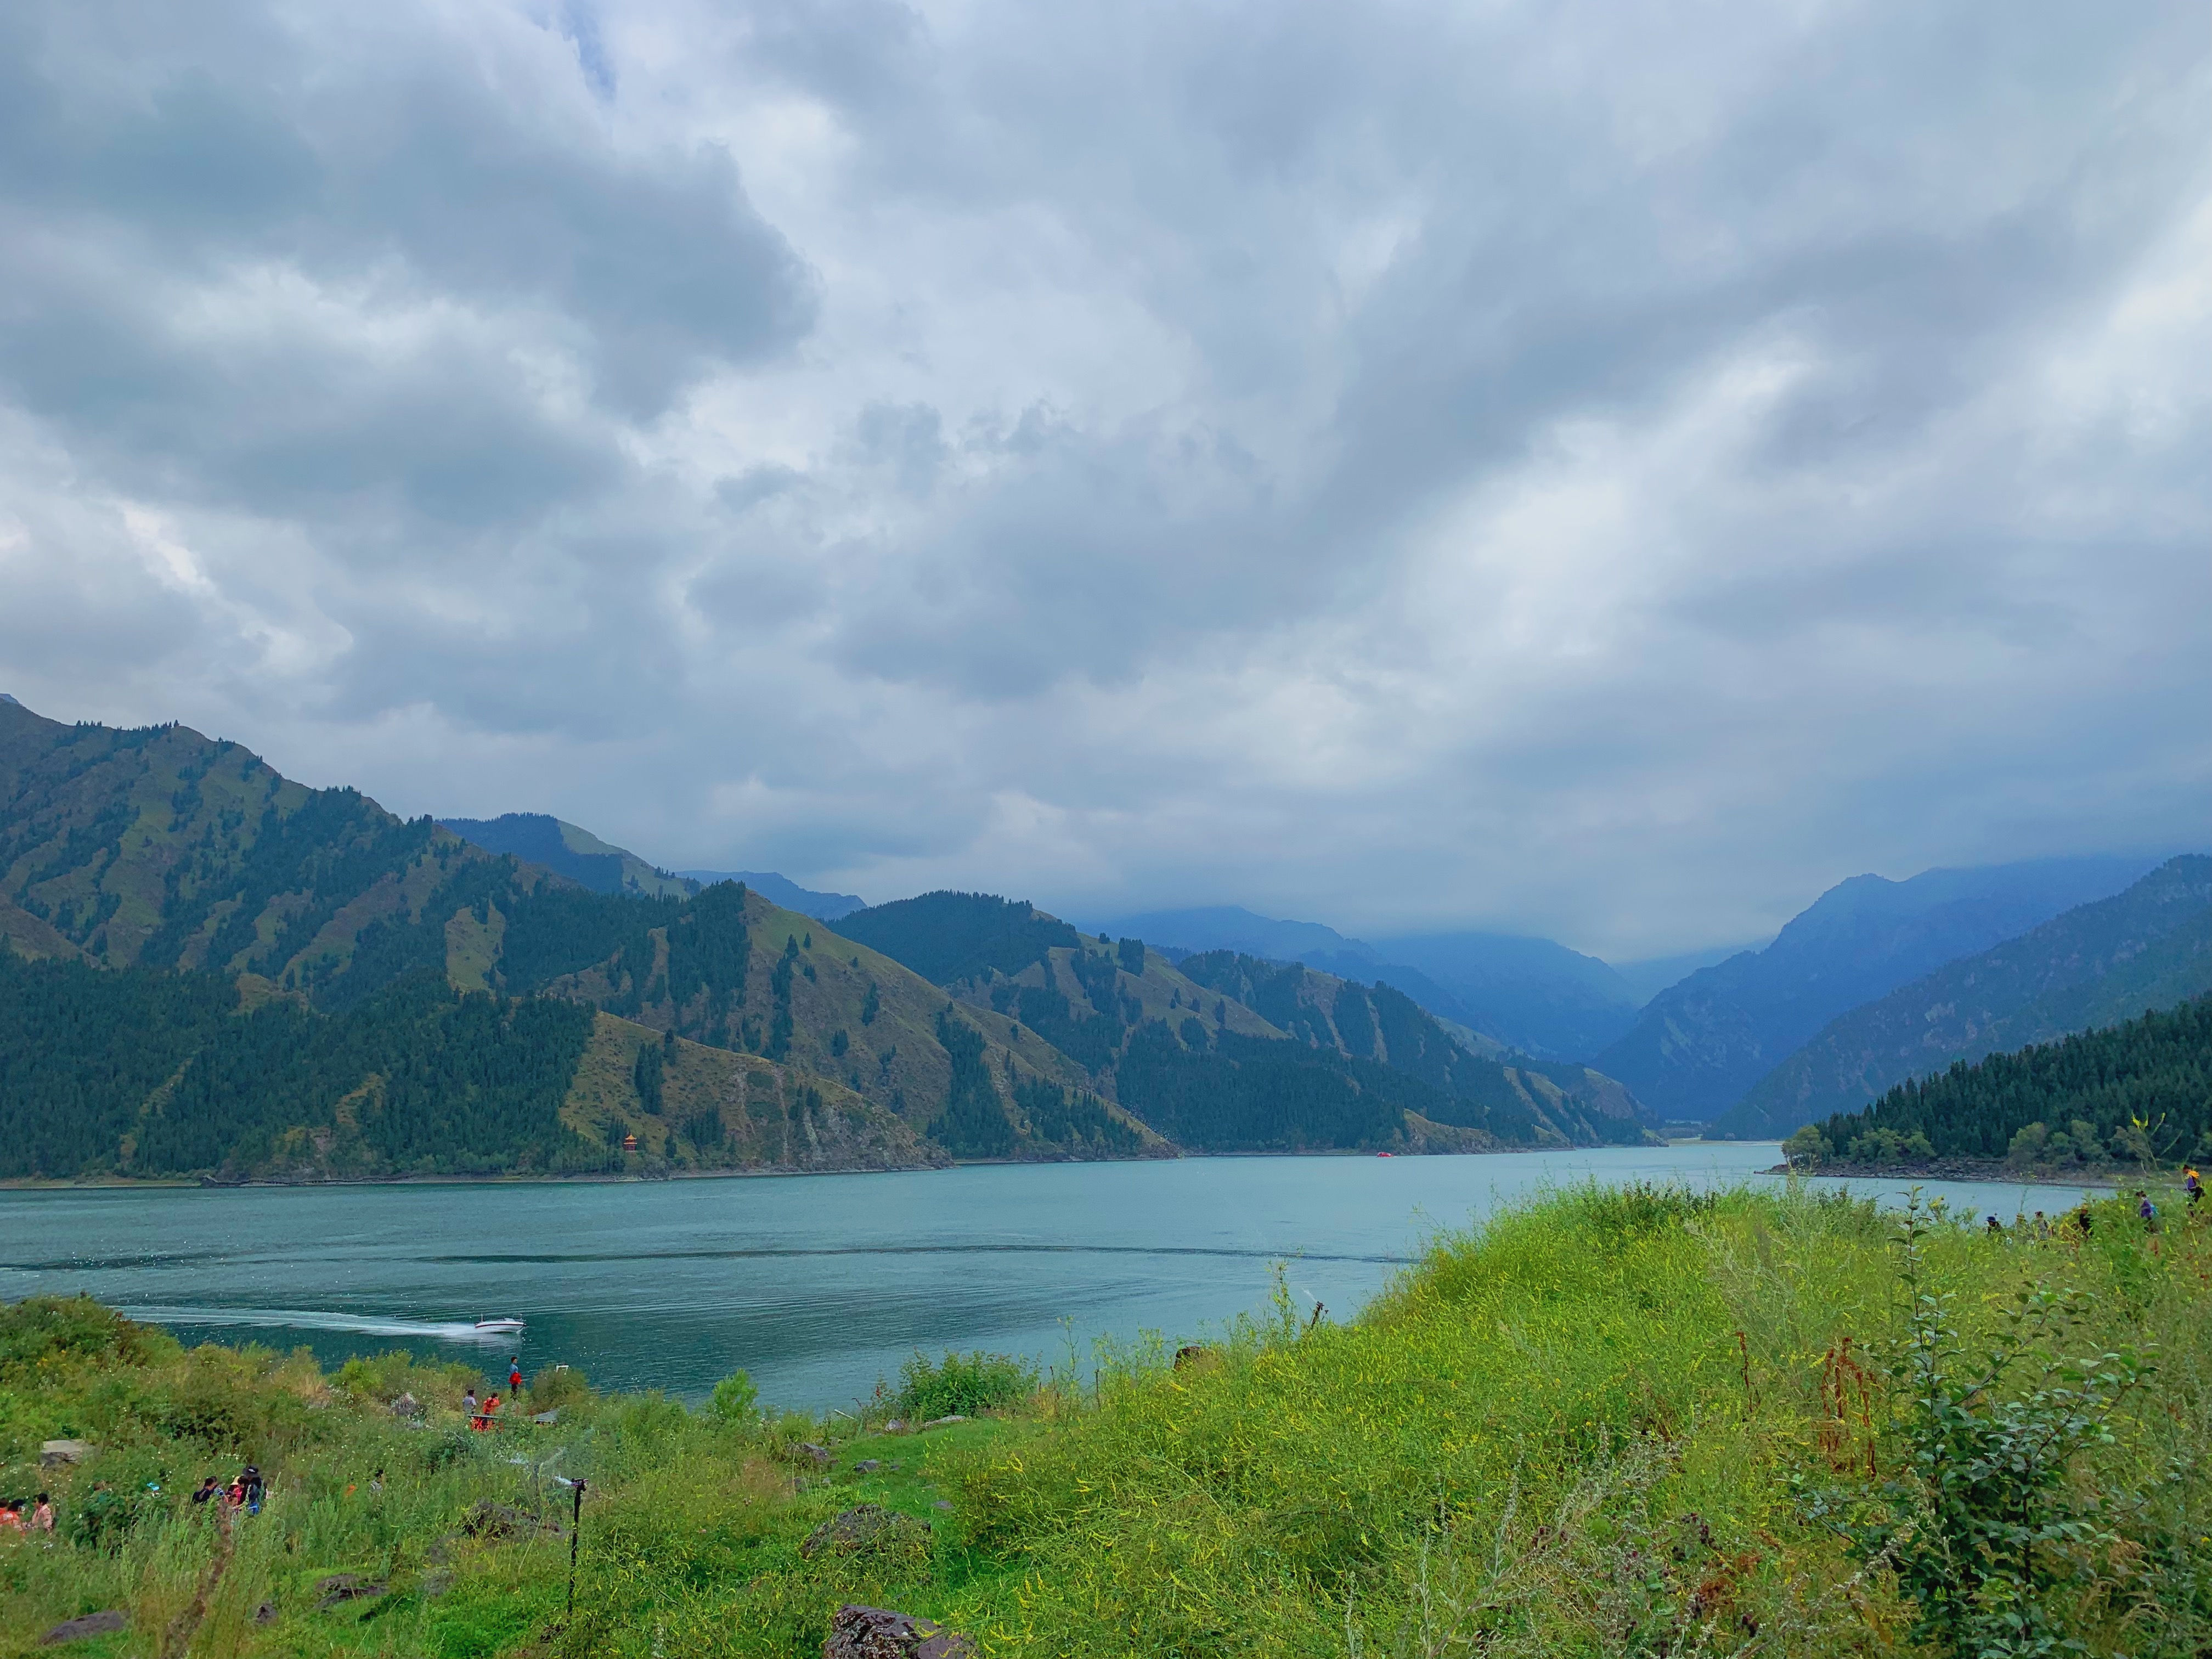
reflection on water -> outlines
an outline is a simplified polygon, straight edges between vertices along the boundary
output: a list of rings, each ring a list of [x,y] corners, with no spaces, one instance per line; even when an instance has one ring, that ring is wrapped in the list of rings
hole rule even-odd
[[[1771,1144],[1423,1158],[1245,1158],[958,1169],[937,1172],[641,1183],[379,1185],[346,1188],[0,1192],[0,1296],[84,1291],[194,1340],[307,1345],[325,1364],[397,1346],[483,1364],[489,1350],[521,1351],[527,1369],[563,1361],[610,1387],[658,1387],[695,1398],[742,1365],[771,1401],[813,1408],[851,1402],[917,1349],[988,1347],[1061,1364],[1080,1362],[1096,1338],[1188,1337],[1265,1304],[1278,1261],[1294,1295],[1342,1319],[1358,1310],[1438,1231],[1463,1225],[1536,1187],[1583,1180],[1740,1181],[1776,1162]],[[1960,1183],[1927,1183],[1964,1212],[2063,1207],[2068,1194]],[[475,1320],[524,1317],[524,1338],[476,1332]],[[1893,1197],[1895,1182],[1845,1183]]]

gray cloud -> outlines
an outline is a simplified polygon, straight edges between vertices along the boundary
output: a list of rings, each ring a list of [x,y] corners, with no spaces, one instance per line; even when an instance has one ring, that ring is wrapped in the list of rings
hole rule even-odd
[[[1475,923],[1632,955],[1758,935],[1844,874],[2202,840],[2212,753],[2200,716],[2212,684],[2212,21],[2184,5],[2104,15],[1881,6],[1738,14],[1565,7],[702,5],[694,0],[344,10],[33,1],[0,18],[0,669],[15,695],[61,716],[187,720],[412,812],[553,809],[670,864],[780,868],[877,897],[951,881],[1088,911],[1224,900],[1359,928]]]

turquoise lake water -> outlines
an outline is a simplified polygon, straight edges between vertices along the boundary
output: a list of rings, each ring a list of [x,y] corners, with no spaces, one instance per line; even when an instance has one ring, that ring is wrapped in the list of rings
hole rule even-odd
[[[1464,1157],[1195,1158],[1142,1163],[970,1167],[933,1172],[644,1182],[0,1192],[0,1297],[84,1291],[191,1340],[310,1346],[325,1364],[394,1346],[503,1368],[512,1339],[478,1340],[467,1326],[479,1316],[525,1318],[524,1368],[568,1362],[605,1387],[659,1388],[695,1399],[735,1368],[747,1368],[769,1401],[811,1409],[851,1405],[917,1350],[989,1348],[1064,1364],[1101,1337],[1189,1339],[1267,1302],[1276,1261],[1303,1307],[1346,1318],[1415,1256],[1427,1235],[1460,1226],[1547,1182],[1763,1179],[1778,1150],[1757,1144]],[[1966,1183],[1926,1183],[1963,1209],[2063,1208],[2067,1193]],[[1842,1183],[1894,1197],[1899,1182]]]

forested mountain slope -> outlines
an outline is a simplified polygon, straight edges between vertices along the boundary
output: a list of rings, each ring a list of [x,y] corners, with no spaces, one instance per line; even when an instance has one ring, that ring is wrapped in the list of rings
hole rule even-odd
[[[1361,983],[1384,982],[1405,993],[1428,1011],[1506,1047],[1548,1058],[1580,1060],[1599,1050],[1630,1026],[1637,1001],[1613,968],[1548,939],[1475,932],[1386,937],[1372,942],[1349,938],[1322,924],[1277,920],[1232,905],[1149,913],[1113,925],[1114,933],[1136,934],[1184,954],[1226,951],[1262,960],[1299,963]]]
[[[2212,996],[2105,1028],[1948,1067],[1940,1074],[1898,1085],[1868,1109],[1800,1130],[1789,1143],[1793,1161],[1893,1161],[1907,1150],[1923,1158],[2007,1158],[2022,1171],[2066,1172],[2118,1164],[2168,1164],[2180,1157],[2212,1162]]]
[[[2172,860],[2115,896],[2075,908],[2015,939],[1956,962],[1836,1019],[1758,1084],[1710,1131],[1717,1137],[1758,1139],[1858,1108],[1905,1079],[1940,1072],[1954,1063],[2098,1027],[2212,990],[2212,858],[2192,854]]]
[[[1602,1072],[1622,1079],[1649,1106],[1672,1120],[1709,1121],[1717,1118],[1790,1054],[1839,1015],[1909,983],[1945,963],[2018,936],[2068,908],[2116,893],[2150,869],[2149,860],[2063,859],[1976,869],[1930,871],[1900,883],[1867,874],[1840,883],[1784,927],[1771,945],[1692,974],[1646,1004],[1632,1030],[1590,1061]]]
[[[858,913],[838,924],[905,957],[969,1006],[1012,1018],[1085,1066],[1097,1086],[1153,1127],[1187,1146],[1246,1148],[1264,1145],[1382,1148],[1461,1129],[1486,1145],[1634,1143],[1644,1138],[1645,1125],[1632,1095],[1585,1067],[1480,1058],[1453,1041],[1429,1013],[1389,986],[1366,987],[1304,967],[1221,951],[1186,957],[1177,965],[1136,939],[1097,939],[1026,903],[981,895],[940,893]]]
[[[200,1173],[320,1177],[442,1170],[544,1171],[645,1167],[878,1167],[944,1158],[1130,1156],[1188,1147],[1397,1149],[1640,1139],[1632,1102],[1607,1079],[1475,1060],[1406,998],[1303,970],[1288,1032],[1243,1001],[1263,988],[1248,971],[1209,989],[1133,939],[1097,941],[1026,904],[940,894],[848,917],[852,937],[731,883],[689,892],[597,891],[532,863],[483,850],[426,819],[404,823],[352,790],[305,790],[242,750],[172,726],[133,732],[62,725],[0,703],[0,931],[13,955],[37,957],[0,1055],[0,1116],[42,1125],[0,1174]],[[97,1028],[156,1033],[128,1061]]]

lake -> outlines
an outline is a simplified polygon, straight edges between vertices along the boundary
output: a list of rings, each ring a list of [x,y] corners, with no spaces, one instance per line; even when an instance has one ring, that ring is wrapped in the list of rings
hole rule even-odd
[[[663,1389],[696,1400],[735,1368],[748,1369],[768,1401],[811,1409],[851,1405],[917,1350],[988,1348],[1064,1364],[1100,1337],[1190,1339],[1267,1303],[1276,1261],[1303,1307],[1351,1316],[1439,1230],[1459,1227],[1546,1183],[1680,1179],[1700,1184],[1749,1178],[1778,1161],[1773,1144],[1719,1144],[1535,1154],[1410,1158],[1258,1158],[960,1168],[929,1172],[614,1183],[465,1183],[312,1188],[75,1189],[0,1191],[0,1297],[84,1291],[186,1339],[310,1346],[324,1364],[393,1347],[503,1368],[512,1339],[480,1340],[469,1327],[478,1316],[526,1318],[525,1370],[571,1363],[603,1387]],[[2064,1191],[1927,1182],[1962,1208],[2063,1208]],[[1899,1182],[1841,1182],[1894,1198]]]

